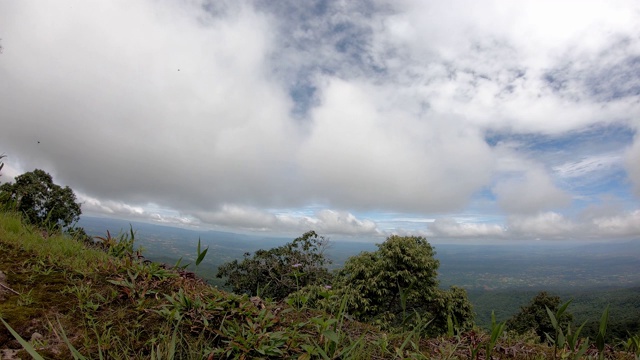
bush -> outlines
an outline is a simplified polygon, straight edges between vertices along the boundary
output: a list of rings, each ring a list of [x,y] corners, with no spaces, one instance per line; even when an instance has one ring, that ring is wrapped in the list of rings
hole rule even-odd
[[[528,332],[534,330],[539,337],[541,341],[546,341],[546,333],[553,335],[556,331],[552,324],[546,309],[547,306],[554,314],[558,311],[561,301],[560,297],[548,294],[544,290],[535,296],[528,305],[521,307],[520,311],[512,317],[506,321],[507,329],[514,331],[519,334],[523,334]],[[567,324],[571,323],[573,319],[572,313],[564,313],[558,321],[565,329]]]
[[[454,287],[449,291],[438,289],[437,270],[440,264],[434,257],[434,250],[424,237],[406,236],[408,237],[391,236],[383,243],[378,245],[378,250],[374,252],[364,252],[347,260],[343,269],[339,271],[336,281],[340,291],[349,298],[348,306],[351,314],[363,321],[379,323],[386,326],[403,326],[417,314],[421,320],[431,321],[429,332],[436,334],[444,333],[447,329],[448,319],[459,328],[467,328],[471,326],[473,317],[472,308],[464,289]]]
[[[244,254],[244,259],[240,262],[236,260],[226,263],[218,268],[217,278],[226,278],[225,285],[232,287],[233,292],[240,294],[258,295],[267,298],[278,300],[284,299],[289,294],[307,285],[328,283],[332,277],[325,266],[331,262],[323,255],[328,242],[324,237],[318,235],[313,231],[309,231],[291,242],[279,247],[268,250],[258,250],[252,257],[249,252]]]

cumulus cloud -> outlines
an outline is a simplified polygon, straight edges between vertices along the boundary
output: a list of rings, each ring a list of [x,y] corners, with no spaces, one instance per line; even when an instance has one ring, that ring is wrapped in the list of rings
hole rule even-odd
[[[202,222],[233,229],[240,229],[253,231],[272,232],[300,233],[312,230],[325,235],[344,235],[348,236],[359,235],[380,235],[376,222],[366,219],[359,219],[349,212],[324,209],[317,211],[312,215],[297,214],[293,212],[275,213],[252,207],[244,207],[233,205],[225,205],[216,212],[203,212],[195,215]]]
[[[626,153],[625,159],[625,163],[628,173],[630,179],[633,185],[636,196],[640,196],[640,136],[636,136],[636,138],[633,144]]]
[[[569,205],[572,197],[557,186],[548,171],[538,162],[514,151],[517,145],[513,144],[501,144],[495,148],[498,159],[497,169],[501,174],[491,191],[496,195],[499,206],[509,213],[522,214],[533,214],[544,210],[548,210]]]
[[[576,230],[579,227],[571,220],[562,215],[555,212],[545,212],[534,215],[524,216],[513,216],[508,218],[507,226],[509,233],[517,236],[532,237],[536,238],[543,237],[551,238],[560,237],[558,238],[566,237],[573,238]]]
[[[375,235],[379,234],[376,223],[370,220],[365,219],[361,220],[357,218],[352,214],[347,212],[342,211],[342,212],[325,209],[316,214],[317,218],[316,222],[318,231],[322,233],[352,235]]]
[[[157,207],[157,205],[151,204],[144,206],[133,206],[126,203],[109,200],[103,201],[86,195],[82,193],[76,193],[77,201],[81,203],[81,207],[83,214],[91,216],[105,216],[115,218],[121,218],[146,222],[150,221],[161,224],[192,227],[201,225],[199,221],[191,216],[186,216],[174,211],[169,211]]]
[[[632,236],[640,236],[640,210],[636,210],[630,212],[602,217],[596,218],[592,220],[598,234],[605,236],[623,236],[627,237]]]
[[[243,8],[226,17],[213,19],[190,3],[161,2],[155,3],[141,2],[123,9],[124,3],[98,4],[75,2],[72,8],[26,2],[11,11],[16,16],[6,20],[10,50],[3,54],[3,69],[11,70],[0,88],[6,124],[1,141],[26,162],[51,165],[73,187],[100,197],[143,202],[151,198],[167,206],[202,208],[215,201],[268,198],[288,182],[284,174],[290,147],[296,138],[287,115],[290,104],[285,92],[269,82],[264,60],[272,41],[269,20],[248,8]],[[16,20],[21,17],[32,21],[28,29]],[[118,18],[117,28],[111,21]],[[44,68],[43,59],[49,59]]]
[[[511,178],[501,181],[493,188],[493,192],[497,195],[499,205],[509,213],[534,213],[542,210],[546,210],[565,206],[569,204],[571,199],[570,196],[555,186],[549,175],[540,170],[531,170],[518,177]]]
[[[304,183],[311,186],[321,200],[328,200],[339,206],[358,206],[366,208],[392,208],[427,211],[437,209],[451,209],[462,206],[468,199],[470,195],[488,182],[492,165],[490,150],[477,131],[460,129],[455,118],[447,119],[422,118],[411,116],[387,100],[391,94],[374,86],[330,80],[323,90],[323,106],[312,111],[309,134],[298,155]],[[448,182],[447,178],[456,178],[456,182]]]
[[[483,237],[500,238],[505,236],[505,229],[501,226],[496,224],[476,223],[462,223],[450,218],[441,218],[436,220],[427,227],[435,236],[440,237],[470,238]]]

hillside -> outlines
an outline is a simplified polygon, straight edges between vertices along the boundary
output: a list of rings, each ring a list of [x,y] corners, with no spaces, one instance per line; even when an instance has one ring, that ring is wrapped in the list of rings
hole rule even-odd
[[[146,260],[134,250],[134,233],[126,233],[116,238],[105,237],[99,246],[88,246],[65,235],[49,234],[22,223],[19,216],[2,212],[0,216],[0,270],[5,277],[0,277],[0,317],[18,334],[17,339],[5,326],[0,326],[0,359],[31,358],[26,349],[45,358],[58,359],[76,358],[187,359],[263,358],[328,359],[449,358],[486,358],[488,353],[507,359],[539,359],[553,357],[554,348],[537,342],[534,338],[503,333],[497,323],[488,334],[478,329],[436,338],[422,338],[416,329],[383,332],[375,326],[354,321],[338,308],[329,313],[312,309],[299,302],[277,303],[231,294],[207,285],[192,272],[177,268],[168,268]],[[607,358],[633,359],[634,355],[609,346],[606,351]],[[596,357],[597,349],[593,344],[586,353]]]

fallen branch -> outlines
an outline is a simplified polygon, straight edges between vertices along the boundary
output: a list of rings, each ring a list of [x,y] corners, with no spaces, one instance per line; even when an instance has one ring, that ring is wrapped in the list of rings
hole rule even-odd
[[[5,289],[10,291],[17,295],[20,295],[20,293],[1,283],[0,282],[0,286]]]

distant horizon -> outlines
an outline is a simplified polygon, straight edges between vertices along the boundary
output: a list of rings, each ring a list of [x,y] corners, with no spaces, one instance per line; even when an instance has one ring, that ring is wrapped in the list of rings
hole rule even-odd
[[[640,238],[615,239],[607,240],[600,239],[596,240],[546,240],[542,239],[531,242],[531,241],[500,239],[460,239],[425,237],[430,244],[435,245],[465,245],[470,246],[499,245],[530,246],[537,245],[541,246],[552,245],[571,246],[593,244],[624,244],[637,242],[640,251]],[[89,215],[81,215],[78,224],[82,227],[82,218],[110,221],[124,222],[132,224],[139,224],[183,230],[198,233],[214,232],[219,233],[225,233],[256,237],[268,238],[275,240],[290,241],[303,234],[304,232],[297,234],[279,234],[255,232],[237,232],[232,229],[218,228],[204,228],[184,226],[178,226],[171,224],[155,222],[151,220],[145,221],[141,219],[134,220],[123,218]],[[318,235],[326,237],[330,241],[354,243],[378,244],[384,241],[387,237],[378,236],[376,237],[338,237],[325,235],[313,229],[309,229],[306,231],[316,231]],[[411,236],[425,236],[417,234],[401,234]],[[128,229],[123,228],[122,231],[128,231]],[[137,231],[134,225],[133,230]]]

